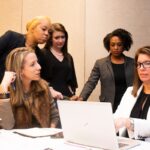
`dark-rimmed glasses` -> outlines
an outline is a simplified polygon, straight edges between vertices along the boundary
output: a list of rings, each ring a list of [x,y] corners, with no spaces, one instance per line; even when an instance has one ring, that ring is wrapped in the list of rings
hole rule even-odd
[[[144,68],[150,68],[150,61],[146,61],[141,63],[139,62],[137,62],[136,67],[137,69],[141,68],[141,66]]]

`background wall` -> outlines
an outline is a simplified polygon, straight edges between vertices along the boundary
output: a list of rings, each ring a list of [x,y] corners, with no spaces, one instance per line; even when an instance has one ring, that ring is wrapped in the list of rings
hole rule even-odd
[[[0,15],[1,13],[0,18],[0,36],[7,30],[12,29],[10,30],[14,30],[20,32],[21,32],[22,18],[22,0],[1,0],[0,3]]]
[[[75,65],[78,81],[79,87],[77,91],[77,95],[79,94],[85,82],[88,78],[92,68],[97,58],[98,59],[104,57],[108,55],[107,51],[103,48],[103,39],[106,34],[117,28],[124,28],[131,32],[134,40],[134,44],[131,49],[127,54],[128,55],[133,57],[136,49],[144,45],[150,45],[150,20],[149,22],[150,14],[150,0],[128,0],[124,1],[116,0],[74,0],[28,0],[1,0],[0,3],[1,8],[0,11],[1,16],[0,19],[0,35],[2,35],[5,31],[11,29],[20,32],[25,33],[25,26],[28,20],[38,15],[46,15],[50,17],[53,22],[60,22],[64,24],[69,34],[69,51],[72,55],[74,59]],[[98,100],[100,86],[98,85],[94,91],[89,99],[92,100]]]
[[[150,1],[148,0],[127,0],[123,1],[117,0],[86,0],[85,6],[86,10],[85,29],[85,42],[85,79],[86,81],[88,77],[95,62],[95,60],[103,57],[108,55],[108,53],[104,48],[103,43],[103,39],[107,33],[109,33],[115,29],[118,28],[123,28],[131,32],[133,39],[134,43],[129,52],[125,53],[128,55],[132,57],[134,57],[135,50],[140,47],[146,45],[150,45],[150,19],[149,21],[150,15]],[[97,87],[94,91],[89,99],[92,100],[98,100],[99,92],[100,88],[99,83]]]
[[[10,29],[13,30],[20,32],[25,33],[26,31],[25,27],[27,22],[34,17],[38,15],[46,15],[50,17],[53,23],[54,22],[59,22],[63,24],[68,32],[69,36],[68,44],[69,48],[69,53],[73,56],[75,65],[76,72],[79,86],[77,94],[81,90],[82,86],[80,86],[84,84],[84,70],[85,66],[84,61],[84,53],[85,37],[84,39],[85,33],[85,0],[32,0],[1,0],[0,3],[1,8],[0,11],[1,16],[0,19],[1,24],[0,27],[0,35],[2,35],[5,31]]]

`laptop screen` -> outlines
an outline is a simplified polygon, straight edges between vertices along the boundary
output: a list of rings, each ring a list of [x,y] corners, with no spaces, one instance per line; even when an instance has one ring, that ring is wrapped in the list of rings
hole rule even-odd
[[[64,101],[58,100],[58,105],[60,116],[63,131],[64,137],[65,140],[69,142],[76,143],[88,146],[101,148],[112,149],[118,149],[118,142],[116,136],[114,124],[113,120],[111,104],[109,103],[95,102],[75,101]]]

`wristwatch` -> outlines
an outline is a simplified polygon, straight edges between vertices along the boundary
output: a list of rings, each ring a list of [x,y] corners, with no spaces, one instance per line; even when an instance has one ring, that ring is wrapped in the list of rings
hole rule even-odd
[[[130,118],[130,130],[133,131],[134,131],[134,119]]]

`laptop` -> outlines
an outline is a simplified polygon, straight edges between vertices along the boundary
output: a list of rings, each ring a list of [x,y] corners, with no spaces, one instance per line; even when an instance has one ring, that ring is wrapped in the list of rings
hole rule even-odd
[[[57,101],[63,132],[65,142],[66,141],[70,143],[83,145],[84,146],[99,148],[111,150],[124,149],[128,149],[135,146],[139,145],[141,143],[138,141],[126,138],[121,138],[121,142],[120,144],[118,138],[116,135],[115,129],[112,112],[111,104],[109,103],[104,102],[76,101],[59,100]]]

